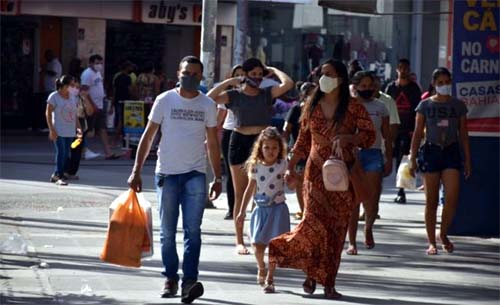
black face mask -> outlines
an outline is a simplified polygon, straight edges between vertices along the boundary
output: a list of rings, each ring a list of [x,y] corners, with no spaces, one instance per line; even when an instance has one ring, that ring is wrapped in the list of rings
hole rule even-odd
[[[180,86],[187,91],[191,91],[192,92],[197,91],[199,86],[200,82],[196,76],[194,75],[184,75],[180,77]]]
[[[250,86],[255,88],[259,88],[260,85],[263,79],[264,78],[258,78],[246,77],[246,83]]]
[[[376,90],[357,90],[357,94],[362,98],[366,100],[370,99],[373,95],[375,91]]]

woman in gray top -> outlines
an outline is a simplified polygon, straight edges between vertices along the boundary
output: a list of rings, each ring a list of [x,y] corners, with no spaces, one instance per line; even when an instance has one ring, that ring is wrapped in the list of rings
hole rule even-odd
[[[75,82],[73,77],[68,75],[64,75],[56,80],[56,91],[50,94],[47,100],[46,114],[46,118],[49,129],[49,139],[54,142],[56,167],[50,179],[51,182],[54,182],[58,185],[67,185],[66,178],[64,175],[64,171],[70,156],[70,147],[75,135],[81,138],[81,127],[77,115],[77,98],[78,90],[75,86]]]
[[[248,182],[247,174],[244,168],[244,164],[249,156],[253,144],[256,138],[262,130],[271,125],[272,108],[273,100],[284,94],[294,86],[291,78],[283,72],[273,67],[265,67],[257,58],[250,58],[243,63],[244,78],[238,77],[227,79],[211,90],[206,94],[220,104],[225,104],[234,114],[236,124],[230,139],[229,150],[229,160],[235,195],[234,215],[238,215],[240,211],[243,195]],[[243,227],[235,222],[236,236],[236,250],[238,254],[250,254],[243,241]],[[279,79],[281,83],[276,86],[263,89],[259,88],[265,72],[275,74]],[[239,87],[239,89],[226,90],[230,87]]]
[[[410,158],[410,171],[413,176],[417,168],[423,173],[426,198],[425,220],[429,246],[426,252],[429,256],[437,254],[435,229],[440,183],[444,186],[445,199],[440,230],[440,237],[443,249],[449,253],[453,252],[455,246],[448,238],[447,234],[457,207],[460,182],[460,172],[462,165],[459,143],[461,143],[464,155],[463,169],[466,180],[471,174],[470,150],[466,120],[467,108],[463,102],[452,96],[451,73],[445,68],[437,68],[432,75],[433,85],[436,89],[436,94],[420,102],[416,109],[416,125],[412,140]],[[418,148],[424,135],[425,127],[425,144]]]
[[[392,143],[390,135],[389,117],[389,113],[384,103],[375,98],[376,89],[375,80],[376,76],[369,71],[359,71],[353,76],[352,83],[354,86],[357,102],[361,103],[366,109],[375,128],[376,134],[376,141],[368,148],[364,148],[359,151],[359,158],[366,176],[366,180],[370,182],[372,193],[369,199],[362,201],[365,212],[365,224],[364,228],[365,238],[365,248],[370,249],[375,248],[375,243],[373,235],[373,228],[379,208],[379,202],[382,189],[382,178],[389,175],[392,170]],[[357,255],[356,235],[359,218],[359,202],[356,202],[351,218],[348,231],[349,243],[349,247],[346,252],[349,255]]]

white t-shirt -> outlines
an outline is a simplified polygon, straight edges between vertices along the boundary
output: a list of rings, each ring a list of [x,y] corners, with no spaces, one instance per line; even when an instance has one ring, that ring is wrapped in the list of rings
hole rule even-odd
[[[384,103],[377,99],[372,100],[374,101],[366,102],[362,103],[365,107],[372,121],[375,128],[376,134],[376,139],[374,143],[370,148],[381,149],[382,147],[382,138],[381,129],[383,118],[389,117],[389,113]]]
[[[153,122],[161,125],[162,136],[160,142],[158,152],[158,159],[155,172],[168,175],[186,173],[194,170],[202,173],[206,173],[206,151],[205,147],[206,131],[206,127],[216,127],[216,105],[214,101],[200,92],[195,98],[190,99],[180,96],[176,89],[172,89],[161,94],[156,98],[149,116],[149,120]]]
[[[55,82],[57,78],[59,78],[62,74],[62,68],[61,64],[57,58],[54,58],[54,59],[46,64],[46,70],[48,71],[52,71],[56,73],[53,77],[47,74],[45,74],[44,79],[44,87],[46,92],[52,91],[56,90],[56,86]]]
[[[95,71],[89,67],[89,68],[85,69],[81,76],[81,85],[85,85],[89,87],[89,95],[98,108],[101,110],[103,109],[103,102],[105,95],[103,84],[103,79],[99,71]]]
[[[396,124],[400,125],[400,121],[397,107],[395,102],[390,95],[386,94],[382,92],[378,92],[380,93],[379,100],[384,103],[387,108],[389,112],[390,120],[390,125]]]
[[[234,115],[232,111],[226,108],[224,104],[219,104],[218,103],[217,108],[222,109],[227,111],[226,114],[226,116],[222,127],[227,130],[234,130],[234,129],[236,126],[236,121],[234,117]]]

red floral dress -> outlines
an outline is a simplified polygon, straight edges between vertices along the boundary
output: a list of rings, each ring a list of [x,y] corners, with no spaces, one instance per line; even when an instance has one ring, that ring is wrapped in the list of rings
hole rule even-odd
[[[331,139],[336,135],[343,134],[358,134],[360,141],[359,147],[366,148],[371,146],[375,140],[375,129],[364,106],[356,102],[351,102],[341,125],[335,128],[336,132],[332,131],[331,122],[325,118],[320,106],[316,106],[309,121],[302,124],[299,136],[293,150],[294,154],[307,161],[304,179],[304,194],[305,208],[303,220],[293,231],[281,235],[272,240],[269,245],[269,260],[284,268],[302,269],[308,276],[324,286],[334,287],[352,208],[354,195],[352,189],[344,192],[330,192],[325,189],[322,178],[322,164],[331,156],[332,143]],[[349,165],[354,162],[352,147],[348,147],[343,150],[343,160]]]

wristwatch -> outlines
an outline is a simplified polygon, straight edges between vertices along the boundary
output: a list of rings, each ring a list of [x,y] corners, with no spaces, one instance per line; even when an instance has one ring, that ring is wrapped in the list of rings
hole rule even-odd
[[[214,182],[217,183],[222,183],[222,178],[214,178]]]

